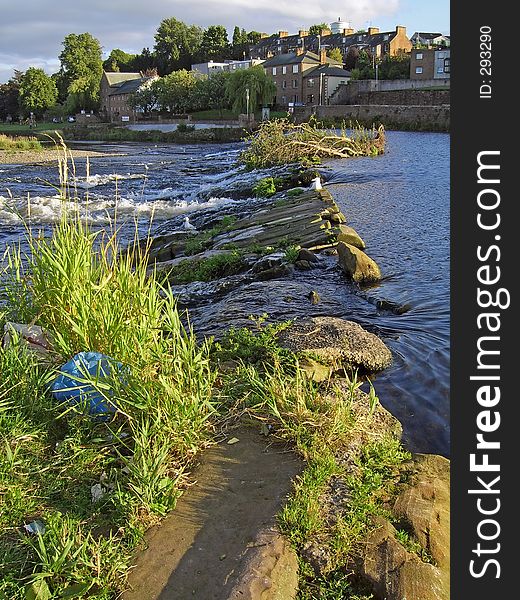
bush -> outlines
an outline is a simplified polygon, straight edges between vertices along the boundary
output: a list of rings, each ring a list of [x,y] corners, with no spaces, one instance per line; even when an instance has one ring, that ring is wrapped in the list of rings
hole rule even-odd
[[[267,178],[260,179],[252,188],[253,193],[255,194],[257,198],[265,198],[273,196],[276,192],[276,186],[275,181],[273,177],[265,177]]]

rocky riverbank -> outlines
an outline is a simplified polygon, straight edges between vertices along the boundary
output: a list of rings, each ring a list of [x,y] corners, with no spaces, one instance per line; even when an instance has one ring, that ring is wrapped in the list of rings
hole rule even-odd
[[[389,366],[392,361],[391,352],[382,340],[353,322],[330,316],[312,317],[312,309],[320,300],[318,292],[312,290],[308,297],[309,315],[283,327],[275,336],[276,352],[289,352],[297,358],[299,367],[316,383],[323,401],[347,404],[352,431],[331,450],[337,469],[322,486],[317,501],[322,525],[310,539],[297,541],[294,545],[300,560],[309,570],[300,571],[300,585],[312,585],[338,577],[346,578],[378,600],[447,600],[449,596],[449,460],[436,455],[414,455],[378,474],[381,480],[369,494],[356,499],[356,486],[372,486],[374,481],[364,482],[366,465],[368,449],[380,442],[387,448],[399,442],[402,431],[399,422],[381,406],[374,392],[364,393],[358,389],[357,377],[369,376]],[[298,273],[321,269],[333,259],[348,280],[361,287],[377,282],[382,276],[380,268],[370,257],[360,234],[347,224],[347,218],[339,209],[330,193],[316,178],[310,188],[297,187],[280,192],[269,198],[259,199],[255,208],[239,209],[187,227],[152,240],[149,248],[150,268],[166,275],[182,307],[190,310],[204,305],[209,320],[217,299],[222,305],[228,295],[246,289],[261,294],[273,289],[282,295],[286,278],[298,279]],[[261,597],[254,593],[257,577],[246,565],[251,564],[265,575],[261,598],[279,598],[278,590],[283,589],[286,598],[295,598],[297,561],[286,557],[295,551],[282,544],[284,552],[267,556],[266,561],[293,565],[292,575],[286,569],[262,568],[262,561],[257,555],[237,568],[242,592],[252,599]],[[354,542],[344,542],[350,548],[338,563],[337,549],[331,541],[352,517],[351,513],[361,513]],[[221,372],[232,380],[240,369],[241,359],[229,358],[220,362]],[[292,529],[286,524],[284,531],[294,540]]]

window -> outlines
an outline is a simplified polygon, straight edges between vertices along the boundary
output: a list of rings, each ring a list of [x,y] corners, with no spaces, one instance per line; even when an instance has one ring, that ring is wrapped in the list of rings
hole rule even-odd
[[[287,82],[288,81],[284,80],[282,82],[282,88],[284,88],[284,90],[287,86]]]
[[[296,64],[292,66],[292,72],[294,73],[298,73],[299,71],[298,64]]]
[[[437,73],[444,73],[445,71],[444,66],[441,66],[437,68]]]
[[[446,58],[444,61],[444,71],[445,73],[449,73],[450,71],[450,58]]]
[[[416,60],[422,60],[423,58],[423,53],[421,52],[417,52],[416,55]]]
[[[438,58],[440,59],[444,59],[445,57],[445,52],[438,52]]]
[[[278,68],[274,67],[272,69],[272,75],[276,75],[277,73],[277,69]]]
[[[423,68],[421,67],[416,67],[415,72],[417,74],[422,74],[423,72]]]
[[[287,70],[287,68],[288,67],[284,66],[282,68],[282,74],[286,74]]]
[[[307,81],[307,87],[314,87],[315,84],[315,80],[313,78],[309,78]]]
[[[384,35],[384,39],[386,42],[389,38],[389,35],[387,34]]]
[[[292,82],[292,86],[293,88],[297,88],[298,86],[298,81],[297,79],[293,79]]]
[[[282,104],[286,104],[287,102],[286,96],[282,96]]]
[[[363,36],[362,35],[358,35],[358,41],[362,41],[363,40]]]
[[[307,103],[314,103],[314,94],[310,94],[308,95],[307,96]]]

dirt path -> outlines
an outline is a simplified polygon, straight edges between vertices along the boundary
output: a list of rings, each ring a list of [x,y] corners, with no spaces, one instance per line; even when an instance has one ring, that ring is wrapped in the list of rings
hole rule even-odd
[[[263,589],[272,587],[271,576],[273,570],[286,570],[288,577],[295,576],[296,565],[283,562],[297,559],[287,558],[288,546],[276,531],[275,517],[291,488],[291,480],[301,469],[301,462],[281,445],[268,445],[269,440],[257,433],[257,429],[242,427],[232,433],[240,441],[231,445],[225,441],[204,454],[202,463],[193,474],[198,482],[182,496],[174,512],[147,535],[148,548],[137,557],[136,566],[129,578],[130,590],[124,594],[124,600],[227,600],[231,598],[260,598]],[[275,594],[269,597],[285,597]]]

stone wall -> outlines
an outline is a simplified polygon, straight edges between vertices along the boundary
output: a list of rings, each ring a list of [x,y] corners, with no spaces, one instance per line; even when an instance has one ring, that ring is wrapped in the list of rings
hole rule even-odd
[[[388,129],[423,131],[449,131],[450,121],[450,109],[449,105],[435,106],[372,105],[331,105],[327,106],[318,106],[315,113],[318,119],[331,119],[356,121],[363,125],[382,124]],[[295,109],[295,117],[299,122],[308,119],[312,113],[312,107],[303,107]]]
[[[407,89],[403,90],[366,92],[359,92],[356,104],[365,105],[406,105],[413,106],[450,105],[450,90],[429,90]]]
[[[413,90],[450,87],[450,79],[439,79],[417,80],[407,79],[405,80],[353,80],[344,85],[340,85],[330,100],[330,104],[364,104],[358,98],[360,94],[371,92],[387,92],[399,90]]]

